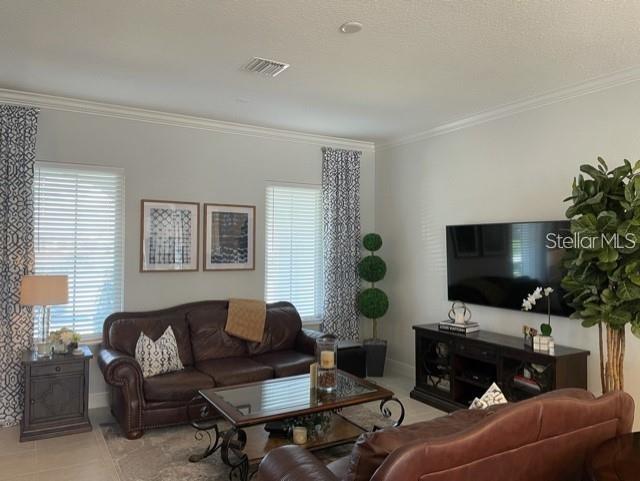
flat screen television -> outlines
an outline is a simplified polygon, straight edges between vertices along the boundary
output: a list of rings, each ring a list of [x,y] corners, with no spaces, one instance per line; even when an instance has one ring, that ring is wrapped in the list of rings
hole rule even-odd
[[[520,310],[524,298],[538,286],[550,286],[555,290],[551,297],[551,314],[568,317],[572,311],[563,299],[563,291],[559,284],[563,276],[562,259],[565,251],[557,245],[558,236],[569,236],[569,221],[550,221],[544,222],[502,223],[446,226],[448,293],[449,301],[458,300],[468,303],[507,309]],[[534,309],[535,312],[546,313],[546,302],[539,301]]]

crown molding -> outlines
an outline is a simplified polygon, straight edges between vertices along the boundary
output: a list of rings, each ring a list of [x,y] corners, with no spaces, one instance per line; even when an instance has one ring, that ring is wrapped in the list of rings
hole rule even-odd
[[[5,103],[30,106],[46,109],[95,115],[150,123],[154,124],[204,130],[220,133],[233,134],[295,142],[315,144],[323,146],[336,146],[374,152],[375,146],[373,142],[319,135],[290,130],[278,129],[211,119],[113,104],[21,91],[0,88],[0,103]]]
[[[431,138],[514,115],[601,91],[635,82],[640,80],[640,66],[615,72],[611,74],[599,77],[567,87],[523,99],[480,112],[449,122],[440,125],[425,131],[401,137],[384,142],[376,143],[376,150],[385,150],[395,147],[418,142]]]

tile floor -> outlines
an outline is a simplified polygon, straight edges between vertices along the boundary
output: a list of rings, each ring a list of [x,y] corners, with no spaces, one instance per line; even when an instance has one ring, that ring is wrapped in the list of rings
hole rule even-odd
[[[24,443],[18,443],[18,427],[0,429],[0,481],[120,481],[116,469],[98,425],[109,421],[111,417],[107,408],[91,410],[91,417],[94,428],[92,432]],[[404,424],[409,424],[434,418],[444,413],[408,397],[413,385],[412,379],[396,376],[387,376],[383,378],[372,378],[373,381],[394,391],[405,407],[406,414]],[[395,406],[390,405],[392,412],[397,413]],[[376,410],[378,405],[373,405],[369,408]]]

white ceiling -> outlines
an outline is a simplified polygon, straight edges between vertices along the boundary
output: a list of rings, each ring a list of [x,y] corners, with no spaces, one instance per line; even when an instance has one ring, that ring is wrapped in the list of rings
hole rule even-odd
[[[570,0],[554,1],[294,0],[0,0],[0,87],[106,102],[223,120],[365,140],[384,141],[416,133],[471,114],[640,64],[640,2]],[[278,77],[266,79],[240,70],[252,55],[288,62],[292,66]],[[365,29],[354,35],[339,34],[338,26],[349,20],[361,21]]]

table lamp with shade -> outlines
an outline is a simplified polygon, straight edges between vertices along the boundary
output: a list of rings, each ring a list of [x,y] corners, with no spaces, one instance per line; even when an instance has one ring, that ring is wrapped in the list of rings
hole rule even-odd
[[[38,355],[49,354],[46,352],[46,345],[49,332],[50,310],[50,305],[59,305],[68,303],[68,277],[65,275],[27,275],[22,278],[21,284],[20,301],[21,305],[34,306],[42,306],[42,313],[39,328],[39,338]]]

